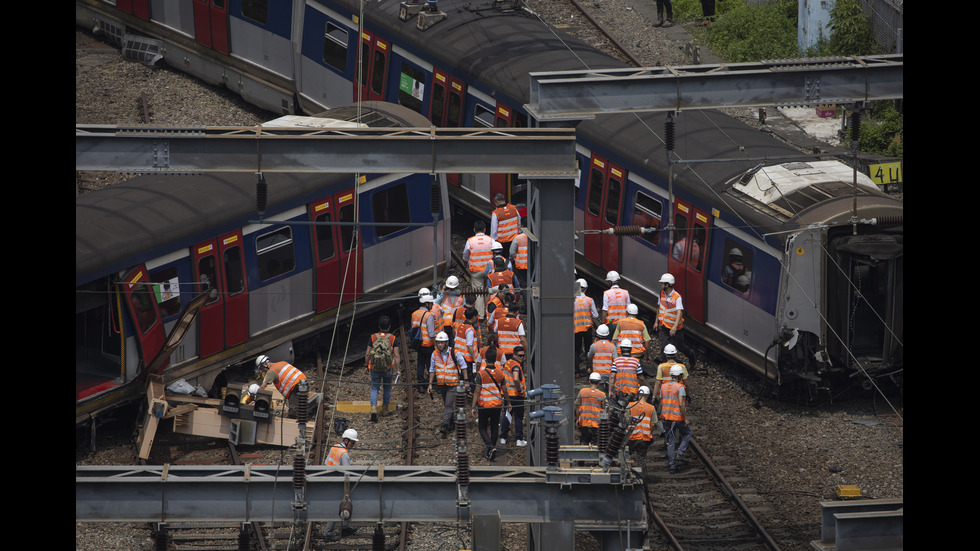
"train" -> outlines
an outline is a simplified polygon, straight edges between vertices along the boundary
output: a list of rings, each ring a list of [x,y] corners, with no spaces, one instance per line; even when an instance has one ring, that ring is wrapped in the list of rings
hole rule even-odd
[[[448,200],[432,193],[446,189],[427,174],[264,174],[261,187],[256,173],[208,173],[204,174],[146,174],[76,197],[76,426],[84,425],[118,406],[143,397],[148,375],[160,375],[168,383],[209,392],[225,367],[240,364],[246,371],[260,352],[285,362],[313,347],[328,346],[327,331],[374,311],[396,307],[398,298],[415,297],[420,286],[433,284],[434,269],[444,268],[450,252]],[[358,106],[334,108],[314,117],[289,116],[266,123],[266,127],[285,126],[311,128],[321,125],[420,126],[426,119],[395,103],[367,102]]]
[[[672,114],[668,136],[668,113],[604,114],[576,124],[578,173],[574,206],[577,274],[602,284],[608,271],[617,271],[647,320],[655,319],[661,273],[673,274],[686,307],[685,331],[780,387],[799,386],[813,396],[886,386],[901,388],[903,376],[903,203],[839,160],[808,157],[779,140],[715,109]],[[623,68],[627,65],[546,24],[519,1],[448,2],[321,0],[226,2],[139,0],[76,0],[76,23],[115,40],[136,58],[149,55],[211,83],[227,86],[258,106],[283,114],[313,112],[354,101],[381,101],[405,106],[439,127],[522,127],[539,125],[526,107],[531,72]],[[447,175],[450,200],[469,211],[489,216],[490,199],[499,191],[521,207],[528,185],[515,175]],[[723,161],[671,165],[667,159],[668,143],[675,158]],[[615,229],[639,226],[654,230],[631,234]]]

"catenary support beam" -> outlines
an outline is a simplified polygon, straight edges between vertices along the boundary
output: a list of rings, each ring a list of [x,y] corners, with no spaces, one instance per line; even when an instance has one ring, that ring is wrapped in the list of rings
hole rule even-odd
[[[254,172],[413,173],[517,173],[524,177],[573,177],[575,173],[575,129],[508,128],[504,129],[414,128],[299,129],[262,127],[132,128],[101,125],[76,125],[76,170],[87,171],[189,173],[202,172]]]
[[[76,466],[76,522],[174,522],[178,521],[265,522],[292,520],[295,514],[292,469],[274,466]],[[471,515],[499,515],[502,522],[569,522],[577,519],[626,524],[645,520],[639,472],[622,473],[635,483],[625,485],[618,475],[611,481],[577,484],[550,482],[546,469],[534,467],[495,468],[471,467],[468,509]],[[455,467],[396,466],[382,467],[341,467],[307,466],[306,473],[304,521],[336,521],[340,502],[344,496],[345,474],[349,475],[350,498],[353,505],[353,520],[362,522],[383,520],[390,522],[456,522],[459,512]],[[580,475],[587,480],[587,468]]]
[[[742,106],[848,104],[903,98],[903,56],[899,54],[863,57],[796,59],[752,63],[575,71],[537,72],[530,74],[530,102],[524,107],[539,120],[585,119],[603,113],[650,111],[674,111]]]

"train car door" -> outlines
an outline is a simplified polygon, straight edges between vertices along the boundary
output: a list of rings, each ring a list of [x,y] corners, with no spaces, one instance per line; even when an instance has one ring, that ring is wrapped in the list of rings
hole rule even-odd
[[[491,210],[497,208],[492,198],[498,193],[502,193],[506,199],[510,202],[510,185],[512,181],[512,175],[508,174],[490,174],[490,192],[489,194]],[[494,128],[506,128],[512,126],[513,116],[512,110],[507,106],[501,103],[497,103],[494,119]]]
[[[216,238],[193,246],[194,277],[196,282],[197,293],[208,293],[208,298],[201,308],[198,319],[199,355],[202,358],[222,350],[224,344],[225,322],[222,296],[224,292],[218,244]]]
[[[323,224],[313,226],[315,249],[315,306],[318,313],[337,307],[344,300],[350,300],[362,293],[362,258],[360,252],[360,237],[353,226],[339,226]],[[354,222],[354,212],[353,189],[315,202],[310,205],[310,219],[316,222]]]
[[[433,69],[433,89],[430,104],[429,118],[434,126],[455,128],[460,126],[463,112],[463,106],[465,95],[465,83],[438,69]],[[447,183],[458,186],[460,182],[460,174],[447,174]]]
[[[149,0],[117,0],[116,4],[117,8],[128,13],[130,13],[146,21],[149,21]]]
[[[673,215],[674,230],[672,234],[670,252],[668,256],[668,270],[675,278],[675,288],[682,296],[686,315],[699,322],[704,322],[705,262],[709,241],[710,218],[708,214],[681,200],[675,200]]]
[[[201,44],[225,54],[229,53],[230,49],[229,44],[227,0],[193,0],[193,10],[195,34],[195,40]]]
[[[245,342],[248,337],[248,292],[244,260],[243,239],[239,229],[218,238],[219,251],[222,261],[223,292],[222,297],[225,323],[224,340],[224,347],[231,347]]]
[[[150,279],[144,264],[133,269],[123,278],[121,287],[124,300],[131,317],[135,330],[136,339],[141,351],[144,364],[150,362],[160,350],[166,338],[163,324],[158,305],[150,286]]]
[[[361,60],[358,69],[361,75],[355,77],[355,91],[354,100],[385,101],[388,63],[390,56],[390,44],[386,41],[373,35],[367,31],[362,31],[362,39]]]
[[[626,178],[625,170],[594,154],[590,164],[589,180],[584,218],[586,230],[603,230],[619,225],[623,186]],[[600,266],[605,270],[619,270],[619,237],[614,235],[600,234],[585,234],[584,252],[587,260]]]

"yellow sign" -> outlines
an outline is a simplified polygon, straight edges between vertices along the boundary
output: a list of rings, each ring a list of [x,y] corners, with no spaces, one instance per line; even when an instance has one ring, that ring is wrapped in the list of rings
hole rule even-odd
[[[877,184],[881,185],[898,183],[902,183],[902,173],[901,162],[895,162],[873,165],[869,165],[869,175]]]

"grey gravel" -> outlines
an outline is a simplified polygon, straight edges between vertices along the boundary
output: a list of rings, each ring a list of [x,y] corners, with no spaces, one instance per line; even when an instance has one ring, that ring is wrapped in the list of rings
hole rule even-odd
[[[692,375],[695,400],[691,407],[691,422],[696,439],[712,455],[728,457],[729,475],[762,497],[754,506],[755,515],[770,528],[784,551],[805,551],[820,534],[820,501],[833,500],[837,485],[858,485],[866,498],[903,498],[903,412],[900,400],[891,405],[879,396],[819,405],[798,401],[756,400],[761,388],[756,378],[707,353]],[[152,68],[123,60],[117,51],[106,47],[82,31],[76,31],[76,124],[141,124],[140,93],[147,92],[152,125],[255,125],[275,116],[250,106],[226,90],[197,82],[167,68]],[[671,42],[624,1],[602,0],[599,17],[614,17],[622,39],[649,65],[673,65],[689,63],[681,47]],[[153,548],[147,525],[76,523],[76,551],[148,550]],[[76,445],[76,464],[136,463],[131,434],[101,433],[97,451],[90,452],[84,442]],[[435,435],[436,404],[424,399],[419,421],[431,430],[420,439],[419,464],[453,464],[453,448]],[[584,33],[588,26],[566,0],[531,0],[527,5],[544,19],[569,32]],[[366,443],[382,447],[395,447],[390,431],[401,415],[385,417],[373,426],[364,413],[350,416]],[[445,549],[454,542],[456,526],[416,526],[409,550]],[[123,177],[101,174],[77,174],[76,192],[99,188]],[[357,370],[345,387],[350,399],[367,400],[364,370]],[[506,525],[503,539],[506,550],[523,548],[525,527]],[[524,456],[510,444],[511,451],[495,461],[521,465]],[[666,471],[666,460],[657,451],[651,452],[648,469]],[[258,450],[267,462],[283,461],[281,449]],[[586,534],[578,534],[576,549],[596,549],[595,542]],[[483,449],[472,422],[470,436],[471,449]],[[373,460],[364,449],[355,456],[355,464]],[[605,40],[592,33],[583,37],[602,47]],[[663,549],[662,543],[653,539],[651,549]],[[404,404],[404,390],[394,398]],[[486,463],[478,454],[473,464]]]

